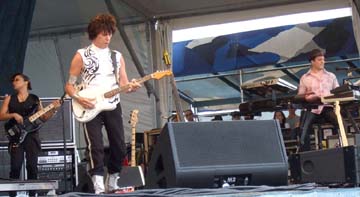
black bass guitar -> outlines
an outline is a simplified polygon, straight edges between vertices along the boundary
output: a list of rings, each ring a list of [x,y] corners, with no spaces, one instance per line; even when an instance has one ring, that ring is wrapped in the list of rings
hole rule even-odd
[[[41,121],[37,121],[41,116],[50,111],[59,107],[63,102],[65,96],[62,96],[60,100],[59,99],[60,103],[59,105],[55,105],[52,103],[47,106],[44,108],[29,116],[25,117],[23,117],[23,124],[19,124],[15,119],[11,119],[7,122],[4,125],[6,134],[10,142],[16,144],[21,144],[25,139],[28,134],[37,130],[41,128],[42,124],[42,122]]]

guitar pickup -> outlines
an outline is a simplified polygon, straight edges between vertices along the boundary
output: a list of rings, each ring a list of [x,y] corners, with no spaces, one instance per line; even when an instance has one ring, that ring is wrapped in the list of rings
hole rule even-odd
[[[15,131],[14,133],[13,129],[9,129],[8,132],[9,136],[15,136]]]

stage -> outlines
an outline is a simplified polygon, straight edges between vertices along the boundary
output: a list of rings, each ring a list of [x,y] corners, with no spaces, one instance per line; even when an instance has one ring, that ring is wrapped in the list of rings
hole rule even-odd
[[[134,192],[123,194],[105,194],[102,196],[125,196],[129,197],[138,196],[160,196],[164,197],[179,196],[201,196],[238,197],[248,197],[252,196],[263,197],[304,197],[302,196],[311,197],[323,196],[330,197],[360,197],[360,188],[331,188],[318,186],[314,184],[310,183],[308,184],[294,185],[274,187],[266,186],[243,186],[227,188],[211,189],[202,189],[180,188],[158,189],[148,189],[138,190]],[[68,193],[60,196],[64,197],[77,196],[81,197],[86,196],[98,196],[98,195],[86,193]]]

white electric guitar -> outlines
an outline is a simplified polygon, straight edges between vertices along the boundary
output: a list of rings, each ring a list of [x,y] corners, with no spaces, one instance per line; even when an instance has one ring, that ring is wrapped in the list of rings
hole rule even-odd
[[[94,118],[102,111],[107,111],[114,110],[117,106],[112,103],[114,99],[112,98],[116,95],[129,89],[132,86],[130,84],[113,89],[109,91],[102,89],[91,88],[85,89],[80,90],[77,94],[81,97],[93,99],[93,103],[95,107],[91,109],[86,109],[81,105],[73,98],[72,104],[73,112],[76,119],[80,122],[89,122]],[[153,79],[160,79],[165,76],[169,76],[173,73],[169,70],[165,70],[163,71],[158,71],[136,80],[137,83],[142,83],[148,80]]]

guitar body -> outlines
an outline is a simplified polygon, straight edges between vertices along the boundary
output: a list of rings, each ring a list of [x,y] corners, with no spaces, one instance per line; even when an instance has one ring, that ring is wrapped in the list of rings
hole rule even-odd
[[[15,119],[12,119],[5,123],[4,127],[8,138],[11,143],[20,144],[24,141],[27,135],[28,134],[37,130],[40,129],[41,125],[36,123],[37,122],[30,122],[28,118],[25,118],[24,120],[24,124],[18,124]]]
[[[94,118],[102,111],[110,111],[115,109],[116,105],[119,101],[119,97],[117,95],[121,92],[128,90],[131,88],[130,82],[129,84],[109,90],[102,88],[89,88],[78,91],[77,94],[81,97],[91,99],[93,99],[93,104],[96,106],[92,109],[87,109],[83,108],[80,104],[73,100],[72,105],[74,114],[76,119],[80,122],[89,122]],[[147,75],[142,78],[136,80],[137,83],[142,83],[150,79],[161,79],[162,77],[172,75],[172,73],[169,69],[164,71],[157,71],[149,75]]]
[[[118,97],[115,96],[110,98],[106,98],[105,99],[104,94],[108,91],[103,89],[97,88],[90,88],[88,89],[84,89],[78,92],[78,95],[85,98],[94,99],[92,103],[96,106],[92,109],[87,109],[83,108],[80,104],[75,101],[77,100],[73,100],[72,104],[73,112],[75,116],[76,119],[80,122],[88,122],[95,118],[101,111],[110,111],[115,109],[118,102]]]

